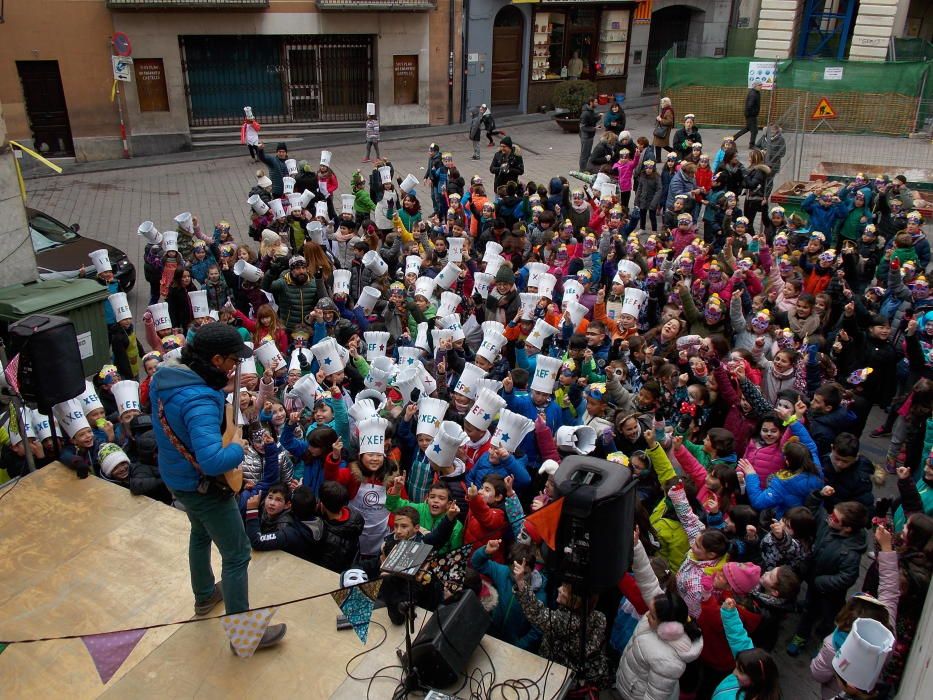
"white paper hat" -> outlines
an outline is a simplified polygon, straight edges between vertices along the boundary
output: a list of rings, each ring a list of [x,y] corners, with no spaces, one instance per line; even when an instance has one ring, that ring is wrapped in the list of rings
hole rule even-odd
[[[507,405],[505,400],[496,393],[486,388],[482,388],[478,393],[475,402],[465,417],[464,420],[469,422],[472,426],[480,430],[486,430],[499,412]]]
[[[588,312],[588,309],[583,305],[575,301],[571,301],[566,305],[566,309],[569,313],[572,325],[575,329],[580,324]]]
[[[549,267],[546,264],[538,262],[531,262],[525,265],[529,272],[527,287],[532,287],[539,288],[541,277],[548,272]]]
[[[9,438],[12,445],[17,445],[22,442],[22,435],[24,434],[29,438],[36,438],[36,430],[32,420],[31,410],[26,408],[24,412],[24,422],[18,431],[12,429],[10,415],[6,416],[3,424],[7,429],[9,434]]]
[[[418,324],[414,346],[426,352],[430,351],[430,347],[428,343],[428,322],[422,322]]]
[[[173,251],[178,252],[178,245],[177,243],[178,235],[177,231],[171,230],[173,231],[167,231],[163,233],[163,249],[166,251]]]
[[[455,312],[461,300],[460,296],[454,293],[446,291],[441,294],[440,304],[437,307],[436,315],[441,317],[449,315]]]
[[[375,103],[367,102],[366,105],[366,112],[367,116],[375,115],[376,111],[376,107]]]
[[[320,160],[320,165],[330,167],[331,163],[332,156],[332,152],[326,150],[322,150]]]
[[[448,251],[448,261],[455,263],[463,262],[463,254],[464,238],[460,237],[447,237]]]
[[[356,395],[356,401],[367,400],[371,401],[376,406],[376,410],[379,411],[383,410],[387,405],[387,397],[382,393],[373,389],[363,389]]]
[[[380,277],[384,275],[388,272],[388,265],[386,262],[378,252],[374,250],[369,250],[364,255],[362,259],[364,266],[372,272],[376,277]]]
[[[405,258],[405,274],[413,274],[417,276],[420,274],[421,264],[422,260],[420,256],[414,255],[410,255]]]
[[[85,390],[79,397],[82,409],[86,415],[95,410],[104,408],[95,388],[90,382],[85,381]]]
[[[453,340],[454,332],[444,328],[436,327],[431,331],[434,348],[439,348],[442,342],[448,339]]]
[[[145,239],[150,244],[160,244],[162,241],[162,235],[152,222],[147,220],[141,223],[138,228],[137,233]]]
[[[109,254],[107,249],[98,249],[88,254],[97,273],[112,271],[112,267],[109,258]]]
[[[428,460],[440,467],[447,467],[451,466],[460,447],[470,439],[457,423],[450,421],[442,421],[426,454]]]
[[[530,387],[533,390],[548,394],[553,393],[553,389],[562,365],[562,360],[558,358],[543,356],[538,356],[535,369]]]
[[[272,184],[271,180],[265,173],[257,175],[257,186],[263,189],[267,189],[271,188]]]
[[[489,378],[481,378],[476,381],[477,393],[481,392],[484,388],[497,394],[501,391],[502,385],[501,381]]]
[[[471,399],[475,399],[478,392],[476,381],[486,376],[486,371],[471,362],[465,362],[463,370],[454,387],[454,392],[459,393]]]
[[[283,194],[288,195],[293,194],[296,181],[295,178],[289,176],[285,176],[282,178],[283,182]]]
[[[315,202],[315,218],[325,218],[325,219],[329,217],[327,202],[321,201]]]
[[[357,423],[357,428],[359,432],[359,454],[384,454],[385,448],[385,434],[390,422],[382,417],[370,417]]]
[[[275,198],[270,201],[269,206],[273,214],[273,217],[276,219],[284,218],[286,215],[286,213],[281,199]]]
[[[497,321],[484,321],[481,325],[481,330],[483,334],[493,332],[505,334],[505,326],[501,323]]]
[[[437,382],[433,375],[429,372],[428,372],[423,363],[419,361],[421,372],[421,381],[425,395],[433,395],[437,389]]]
[[[625,290],[623,300],[621,313],[631,315],[637,319],[641,312],[647,302],[648,297],[647,293],[639,289],[630,287]]]
[[[579,301],[583,294],[583,286],[576,280],[568,280],[564,282],[562,301],[565,308],[570,301]]]
[[[300,195],[299,203],[302,209],[306,209],[313,199],[314,195],[310,190],[304,189]]]
[[[340,348],[336,340],[332,337],[328,337],[311,346],[311,349],[325,375],[330,375],[343,370],[345,366],[343,355],[339,352]]]
[[[52,431],[50,421],[46,415],[42,414],[36,409],[31,409],[30,416],[33,428],[36,434],[36,437],[40,442],[44,440],[52,437]]]
[[[181,358],[182,349],[180,346],[169,351],[164,354],[164,359],[171,359],[180,360]]]
[[[415,283],[415,296],[422,296],[430,301],[433,297],[436,285],[434,279],[423,276],[422,277],[418,277]]]
[[[378,170],[381,182],[382,185],[391,183],[392,171],[391,167],[387,166],[380,166]]]
[[[419,399],[418,406],[418,415],[414,433],[435,436],[444,418],[449,407],[449,403],[443,400],[427,396],[423,396]]]
[[[152,317],[153,323],[156,331],[172,329],[172,325],[167,302],[160,302],[147,307]]]
[[[341,194],[341,213],[346,214],[354,214],[354,207],[355,199],[354,195],[350,194]]]
[[[302,370],[300,357],[303,355],[309,366],[313,359],[313,354],[306,348],[295,348],[292,353],[289,360],[288,369],[289,372],[296,371],[301,372]]]
[[[857,618],[853,624],[850,632],[832,660],[832,667],[847,684],[865,692],[873,690],[893,648],[895,639],[891,631],[880,622],[870,618]]]
[[[538,279],[538,293],[542,298],[553,299],[554,297],[554,290],[557,283],[557,279],[553,274],[545,273]]]
[[[610,177],[608,174],[600,172],[596,176],[593,182],[593,188],[598,189],[603,183],[607,183],[611,181]]]
[[[69,437],[74,437],[77,432],[84,428],[90,428],[90,425],[82,409],[82,403],[80,399],[76,398],[54,405],[53,408],[53,414],[58,423]]]
[[[389,332],[385,331],[367,331],[363,333],[364,341],[366,346],[365,353],[367,360],[371,361],[380,356],[385,356],[388,345],[388,340],[390,336]]]
[[[502,256],[496,255],[485,261],[485,272],[495,277],[496,274],[506,261]]]
[[[436,286],[442,289],[449,290],[456,282],[459,277],[461,270],[454,262],[448,262],[437,275],[434,279]]]
[[[641,267],[636,262],[629,260],[621,260],[618,265],[618,270],[617,279],[621,277],[622,273],[629,276],[630,280],[635,280],[641,272]]]
[[[206,290],[200,290],[187,293],[191,304],[193,319],[201,318],[209,316],[210,309]]]
[[[233,270],[235,275],[243,278],[244,280],[255,283],[260,281],[263,275],[262,271],[258,268],[244,260],[238,260],[234,265]]]
[[[121,415],[126,412],[132,410],[141,411],[139,392],[139,382],[130,380],[125,380],[114,383],[112,390],[117,406],[117,414]]]
[[[284,162],[289,176],[293,176],[297,174],[298,170],[297,163],[297,159],[286,159]]]
[[[589,454],[595,449],[597,436],[596,430],[590,426],[584,425],[579,426],[561,426],[555,434],[555,439],[558,447],[574,450],[577,454],[584,455]]]
[[[385,392],[393,378],[394,369],[388,371],[371,363],[368,375],[364,379],[364,386],[379,392]]]
[[[250,375],[257,375],[258,373],[256,368],[255,357],[251,355],[251,356],[242,360],[240,364],[240,370],[241,376]],[[244,344],[252,350],[255,344],[251,341],[244,341]]]
[[[494,241],[490,241],[485,245],[482,261],[487,263],[494,258],[498,256],[501,257],[501,253],[503,249],[502,245]]]
[[[558,333],[558,329],[543,319],[537,318],[531,332],[525,339],[525,344],[530,345],[541,350],[548,338]]]
[[[522,415],[506,409],[500,412],[499,420],[491,441],[493,446],[506,448],[510,453],[514,453],[523,439],[534,430],[534,422]]]
[[[403,405],[406,405],[412,401],[412,392],[416,389],[420,391],[422,389],[421,380],[421,369],[416,365],[402,367],[395,379],[395,386],[401,394]]]
[[[399,359],[399,366],[412,366],[419,362],[422,354],[422,350],[415,346],[397,346],[397,352]]]
[[[325,242],[324,237],[324,232],[322,224],[317,221],[310,221],[305,228],[311,241],[319,245],[323,246]]]
[[[220,319],[219,313],[217,310],[211,309],[209,313],[209,317],[215,321],[219,321]]]
[[[128,302],[126,293],[122,292],[118,292],[109,296],[108,301],[114,313],[117,322],[127,319],[132,319],[132,314]]]
[[[253,194],[248,198],[247,202],[255,213],[261,217],[269,211],[269,207],[258,194]]]
[[[494,332],[485,333],[479,347],[476,352],[476,357],[482,357],[494,364],[498,358],[499,354],[508,341],[504,334]]]
[[[474,280],[473,291],[480,294],[483,299],[487,299],[490,288],[494,283],[495,275],[483,272],[475,272],[473,276]]]
[[[286,195],[289,203],[289,207],[288,208],[290,212],[300,211],[302,209],[301,200],[301,195],[293,192]]]
[[[270,341],[266,341],[255,348],[254,355],[265,369],[271,369],[273,362],[278,359],[277,370],[286,368],[286,362],[284,358],[274,342]]]
[[[344,269],[335,269],[333,272],[333,293],[348,295],[350,290],[350,285],[351,271]]]
[[[381,297],[381,291],[371,286],[365,286],[361,291],[360,295],[357,301],[356,307],[362,308],[364,312],[367,316],[372,314],[376,304]]]
[[[254,119],[254,115],[253,110],[251,106],[244,106],[243,111],[244,109],[244,114],[246,119],[252,120]]]
[[[440,325],[443,329],[447,329],[453,332],[452,340],[455,342],[465,339],[465,334],[458,314],[450,314],[450,315],[436,319],[436,323]]]
[[[293,386],[289,392],[292,396],[297,397],[305,408],[311,409],[314,405],[315,401],[325,394],[313,374],[308,374],[301,377]]]
[[[356,424],[374,418],[379,418],[379,410],[374,400],[370,399],[358,399],[348,411],[348,414]]]
[[[530,320],[534,318],[535,310],[540,299],[540,295],[535,293],[519,293],[521,318],[524,320]]]
[[[418,178],[411,174],[408,174],[402,182],[400,187],[401,191],[407,194],[413,194],[415,189],[419,183]]]
[[[193,215],[189,212],[182,212],[174,217],[174,221],[178,227],[190,234],[194,234]]]

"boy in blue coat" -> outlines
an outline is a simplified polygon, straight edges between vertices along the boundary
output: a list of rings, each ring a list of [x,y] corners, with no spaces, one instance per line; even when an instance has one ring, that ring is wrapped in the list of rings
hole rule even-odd
[[[488,474],[493,473],[498,474],[504,478],[510,476],[514,478],[513,486],[517,491],[522,491],[531,484],[531,478],[524,464],[511,454],[505,447],[493,446],[478,458],[471,470],[466,475],[465,480],[468,486],[475,484],[477,488],[481,488],[483,481]]]

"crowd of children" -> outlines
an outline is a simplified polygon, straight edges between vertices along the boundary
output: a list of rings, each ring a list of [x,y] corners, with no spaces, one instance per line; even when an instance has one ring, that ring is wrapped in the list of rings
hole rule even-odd
[[[97,277],[112,293],[104,306],[114,356],[79,396],[54,408],[58,439],[45,416],[32,409],[22,431],[14,414],[0,433],[7,474],[23,474],[27,448],[41,467],[55,457],[73,468],[171,504],[176,501],[160,477],[151,429],[161,412],[149,402],[148,384],[206,324],[232,324],[255,351],[240,367],[238,404],[247,441],[240,509],[253,548],[282,550],[338,572],[361,568],[372,579],[399,540],[424,539],[443,555],[469,546],[467,574],[457,586],[419,583],[416,602],[431,610],[466,587],[477,592],[491,618],[491,635],[574,668],[581,686],[615,689],[625,698],[778,698],[781,654],[813,653],[812,673],[826,697],[879,698],[897,689],[933,570],[933,302],[925,275],[931,256],[922,221],[896,180],[863,178],[803,203],[810,222],[767,207],[757,229],[738,204],[762,207],[762,182],[732,188],[736,146],[727,138],[715,160],[722,164],[698,185],[711,159],[699,148],[656,165],[646,144],[626,132],[592,153],[604,161],[580,188],[558,175],[544,185],[520,181],[511,140],[503,146],[490,188],[480,175],[465,182],[451,156],[432,143],[427,179],[398,176],[378,151],[378,122],[367,124],[367,153],[378,156],[371,173],[356,173],[342,195],[327,150],[317,166],[289,158],[284,143],[267,156],[250,113],[243,131],[252,156],[268,165],[244,199],[251,211],[251,229],[239,238],[224,221],[207,233],[192,213],[179,213],[170,232],[141,223],[150,299],[139,340],[126,295],[117,288],[104,250],[91,256]],[[567,455],[591,455],[630,472],[637,485],[634,561],[614,592],[588,598],[547,566],[547,546],[525,515],[548,507],[560,494],[560,463]],[[890,417],[870,435],[891,437],[886,463],[876,467],[859,452],[871,411],[877,405]],[[403,592],[390,584],[382,589],[393,622],[401,623]],[[874,492],[891,474],[900,497],[877,500]]]

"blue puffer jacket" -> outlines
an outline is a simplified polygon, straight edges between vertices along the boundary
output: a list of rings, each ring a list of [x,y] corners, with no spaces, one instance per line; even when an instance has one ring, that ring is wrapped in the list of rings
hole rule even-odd
[[[166,419],[176,436],[193,454],[205,475],[217,476],[237,467],[244,459],[243,448],[238,444],[222,447],[221,427],[225,403],[223,392],[209,388],[202,378],[186,366],[170,360],[161,366],[151,380],[150,395],[153,407],[153,428],[158,446],[159,471],[163,480],[172,491],[196,492],[199,479],[197,471],[174,447],[163,430],[158,417],[158,404],[163,403]]]
[[[773,475],[769,481],[766,489],[761,488],[759,474],[751,473],[746,475],[746,489],[750,504],[755,510],[760,511],[770,508],[775,508],[775,517],[779,519],[791,508],[804,505],[807,497],[812,491],[821,489],[824,484],[823,479],[816,475],[806,472],[793,473],[783,470]]]
[[[832,241],[832,237],[837,226],[846,216],[848,212],[846,205],[842,202],[826,207],[818,202],[815,193],[810,193],[801,205],[802,210],[808,215],[808,224],[811,231],[818,231],[824,234],[828,242]]]

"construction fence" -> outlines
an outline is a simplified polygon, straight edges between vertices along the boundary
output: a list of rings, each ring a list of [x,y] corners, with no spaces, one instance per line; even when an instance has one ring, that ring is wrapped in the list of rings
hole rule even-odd
[[[670,97],[678,115],[689,111],[695,113],[699,124],[709,127],[744,125],[744,99],[752,81],[758,79],[771,89],[762,89],[760,124],[773,123],[783,114],[799,114],[816,129],[822,126],[836,132],[906,136],[912,133],[933,131],[933,59],[877,63],[812,59],[793,59],[771,62],[745,57],[723,58],[676,58],[669,52],[662,60],[659,69],[662,94]]]

